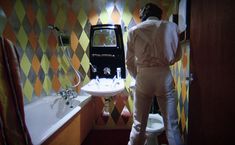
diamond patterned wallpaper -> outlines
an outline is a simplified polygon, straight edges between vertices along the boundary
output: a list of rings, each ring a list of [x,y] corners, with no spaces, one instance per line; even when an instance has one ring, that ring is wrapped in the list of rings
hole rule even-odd
[[[189,57],[190,51],[189,53],[190,47],[189,42],[182,44],[183,53],[181,61],[180,61],[172,66],[171,68],[174,78],[176,86],[176,87],[178,90],[178,109],[177,107],[179,119],[179,123],[181,130],[181,132],[184,137],[184,139],[187,139],[188,127],[188,107],[189,95],[188,97],[189,91],[189,83],[187,79],[187,78],[189,75]]]
[[[89,81],[89,51],[88,47],[89,41],[89,35],[90,25],[110,23],[121,24],[122,27],[130,28],[140,22],[138,14],[140,8],[147,2],[152,0],[63,0],[4,0],[0,0],[0,8],[8,18],[0,21],[0,34],[11,40],[17,47],[19,53],[21,70],[22,86],[25,97],[23,102],[28,103],[40,97],[59,91],[61,88],[65,88],[71,84],[71,80],[75,80],[73,71],[66,59],[64,55],[64,51],[58,47],[57,37],[56,33],[51,31],[47,28],[48,24],[54,24],[71,37],[71,44],[69,48],[73,65],[83,74],[85,83]],[[110,111],[111,115],[107,117],[100,114],[96,122],[96,127],[117,128],[130,128],[132,122],[131,118],[132,106],[132,98],[122,94],[114,97],[110,103],[111,104]],[[187,129],[188,97],[188,85],[186,79],[189,69],[189,49],[185,49],[188,51],[184,54],[182,61],[173,66],[172,68],[179,93],[178,94],[179,101],[178,108],[182,133],[185,133]],[[164,13],[163,18],[168,18],[173,11],[176,1],[168,0],[155,0],[160,6],[164,8]],[[103,108],[104,100],[100,99],[96,99],[98,113],[103,112],[98,108]],[[126,85],[127,92],[129,92],[128,87],[131,80],[130,76],[127,76]],[[126,43],[127,32],[123,32],[124,43]],[[185,45],[185,48],[190,47]]]

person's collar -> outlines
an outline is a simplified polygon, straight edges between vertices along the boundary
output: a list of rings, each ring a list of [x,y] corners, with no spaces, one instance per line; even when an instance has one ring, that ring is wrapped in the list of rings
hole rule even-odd
[[[148,20],[159,20],[159,18],[152,16],[151,16],[146,19]]]

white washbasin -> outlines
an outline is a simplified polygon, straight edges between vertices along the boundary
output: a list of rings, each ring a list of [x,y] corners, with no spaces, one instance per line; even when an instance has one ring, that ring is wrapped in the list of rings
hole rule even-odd
[[[105,97],[110,96],[110,97],[122,92],[125,88],[124,81],[123,79],[117,79],[105,78],[104,78],[97,79],[93,79],[87,84],[80,89],[85,92],[92,95],[93,96],[103,96]]]

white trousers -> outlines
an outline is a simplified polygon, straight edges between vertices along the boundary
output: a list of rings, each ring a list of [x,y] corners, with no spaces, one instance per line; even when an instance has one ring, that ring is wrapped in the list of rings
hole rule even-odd
[[[136,80],[136,91],[134,97],[134,104],[133,117],[134,121],[132,127],[129,140],[128,145],[146,145],[146,136],[145,132],[149,113],[152,102],[154,96],[157,96],[158,103],[164,122],[165,129],[169,145],[183,145],[178,125],[177,102],[177,94],[175,88],[174,80],[169,67],[150,67],[146,68],[142,68],[138,69]]]

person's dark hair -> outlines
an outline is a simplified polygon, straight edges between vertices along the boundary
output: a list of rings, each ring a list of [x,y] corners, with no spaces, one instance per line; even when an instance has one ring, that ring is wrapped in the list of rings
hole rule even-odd
[[[140,11],[140,17],[142,21],[145,21],[148,17],[153,16],[157,17],[157,18],[161,19],[162,13],[162,9],[156,5],[152,3],[147,3]]]

